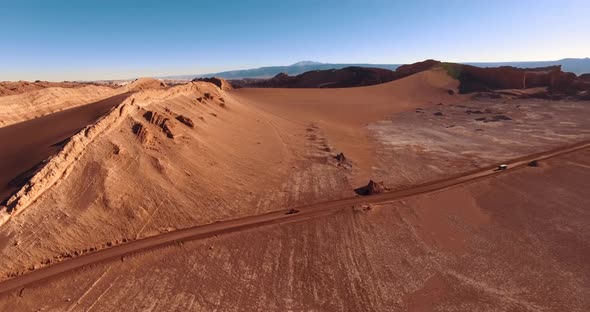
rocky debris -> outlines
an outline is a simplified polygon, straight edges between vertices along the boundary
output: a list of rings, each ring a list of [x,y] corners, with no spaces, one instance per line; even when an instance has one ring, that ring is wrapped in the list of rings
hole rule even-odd
[[[530,167],[538,167],[540,166],[538,161],[536,160],[534,160],[528,163],[529,168]]]
[[[226,80],[222,78],[215,77],[212,77],[208,78],[196,78],[192,80],[193,82],[200,81],[211,83],[215,85],[219,88],[224,91],[233,89],[231,83]]]
[[[383,181],[376,182],[372,180],[369,180],[368,184],[365,186],[355,189],[355,191],[358,195],[365,196],[379,194],[387,191],[390,189],[385,186]]]
[[[136,136],[137,136],[143,146],[145,146],[149,145],[152,141],[153,137],[150,131],[141,123],[136,123],[133,127],[133,131]]]
[[[288,210],[285,214],[287,215],[299,213],[300,211],[296,209],[292,208]]]
[[[193,121],[188,117],[182,115],[178,115],[176,118],[178,121],[187,126],[191,128],[194,128],[195,125]]]
[[[205,99],[209,100],[213,100],[213,96],[210,94],[212,93],[206,92],[202,95],[204,95]]]
[[[441,112],[436,112],[432,114],[435,116],[441,116],[445,115]]]
[[[144,114],[144,118],[149,122],[161,128],[163,132],[167,135],[168,138],[172,138],[173,139],[175,135],[174,136],[173,130],[174,126],[169,118],[157,112],[153,111],[149,111]]]
[[[482,114],[485,113],[480,110],[469,110],[469,109],[464,112],[467,114]]]
[[[115,155],[119,155],[124,153],[125,151],[120,145],[116,144],[113,143],[112,148],[113,146],[113,154]]]
[[[153,111],[148,111],[144,114],[144,118],[149,122],[156,125],[160,126],[162,125],[169,120],[167,117],[157,112]]]
[[[455,95],[455,91],[450,89],[447,90],[448,95]]]
[[[489,116],[477,118],[474,120],[479,121],[483,121],[484,123],[491,122],[505,121],[512,120],[511,118],[505,115],[496,115],[492,116]]]
[[[372,210],[372,206],[369,204],[361,204],[359,205],[353,205],[352,207],[352,211],[355,212],[366,212]]]
[[[351,162],[345,157],[344,153],[341,152],[334,156],[333,157],[336,162],[336,165],[339,167],[343,167],[349,169],[352,167]]]

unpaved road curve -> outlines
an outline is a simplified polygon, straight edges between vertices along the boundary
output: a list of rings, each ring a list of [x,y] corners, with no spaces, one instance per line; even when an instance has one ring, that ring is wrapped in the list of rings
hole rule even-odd
[[[354,205],[387,202],[427,193],[493,176],[525,167],[530,161],[547,159],[590,147],[590,140],[540,153],[525,156],[506,162],[510,169],[503,171],[495,171],[496,166],[491,166],[444,179],[427,183],[403,190],[364,197],[354,197],[297,207],[298,213],[287,214],[285,210],[278,211],[205,225],[170,232],[126,243],[73,258],[8,280],[0,283],[0,294],[8,292],[88,265],[126,256],[130,254],[185,240],[193,240],[279,223],[299,221],[309,218],[335,213],[343,209],[348,209]]]

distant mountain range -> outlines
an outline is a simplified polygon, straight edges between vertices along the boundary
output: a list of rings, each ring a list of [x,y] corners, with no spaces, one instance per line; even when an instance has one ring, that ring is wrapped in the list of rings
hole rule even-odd
[[[291,76],[314,70],[339,69],[352,66],[359,67],[365,67],[380,68],[394,70],[403,64],[345,64],[323,63],[308,61],[303,61],[287,66],[274,66],[262,67],[253,69],[237,70],[195,75],[184,75],[160,77],[166,79],[184,79],[189,80],[195,78],[210,77],[214,76],[226,79],[260,78],[270,78],[275,76],[280,73],[285,73]],[[481,67],[487,67],[510,66],[521,68],[543,67],[557,65],[561,65],[563,71],[572,72],[578,75],[585,73],[590,73],[590,58],[567,58],[555,61],[508,62],[489,62],[461,63]]]
[[[260,78],[271,78],[280,73],[285,73],[291,76],[314,70],[339,69],[352,66],[361,67],[370,67],[394,70],[402,64],[341,64],[321,63],[309,61],[303,61],[287,66],[272,66],[253,69],[237,70],[195,75],[186,75],[162,77],[160,78],[169,79],[188,79],[208,77],[218,77],[226,79]]]

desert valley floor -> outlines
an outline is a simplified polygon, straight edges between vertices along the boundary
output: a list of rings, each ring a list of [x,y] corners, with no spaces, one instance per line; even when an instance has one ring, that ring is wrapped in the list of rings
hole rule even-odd
[[[362,87],[325,89],[251,88],[233,89],[228,85],[197,81],[170,87],[154,79],[140,79],[123,87],[62,85],[16,91],[0,97],[0,206],[0,289],[15,280],[42,275],[49,268],[119,246],[181,230],[270,213],[289,214],[279,221],[212,236],[181,240],[83,266],[15,288],[8,288],[0,294],[0,311],[112,311],[125,304],[128,311],[457,311],[587,311],[590,307],[590,153],[590,101],[522,98],[508,95],[458,94],[459,82],[438,66],[392,82]],[[369,180],[378,181],[391,192],[462,175],[523,157],[561,150],[576,144],[577,148],[516,168],[397,199],[378,201],[356,194]],[[291,220],[301,208],[325,202],[339,203],[326,213]]]

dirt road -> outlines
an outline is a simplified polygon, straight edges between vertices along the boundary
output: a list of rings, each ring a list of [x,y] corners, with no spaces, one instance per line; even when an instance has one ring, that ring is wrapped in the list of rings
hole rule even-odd
[[[543,160],[590,147],[590,141],[585,141],[576,144],[540,153],[525,156],[505,162],[508,167],[506,171],[495,171],[496,166],[491,166],[444,179],[427,183],[403,190],[389,192],[371,196],[347,198],[295,208],[289,214],[287,210],[278,211],[200,226],[170,232],[126,243],[80,256],[10,279],[0,284],[0,293],[5,293],[45,279],[53,277],[88,265],[112,259],[124,257],[134,253],[185,240],[193,240],[274,224],[297,221],[337,212],[343,209],[349,209],[356,205],[387,202],[427,193],[513,171],[526,166],[530,162],[534,160]]]

